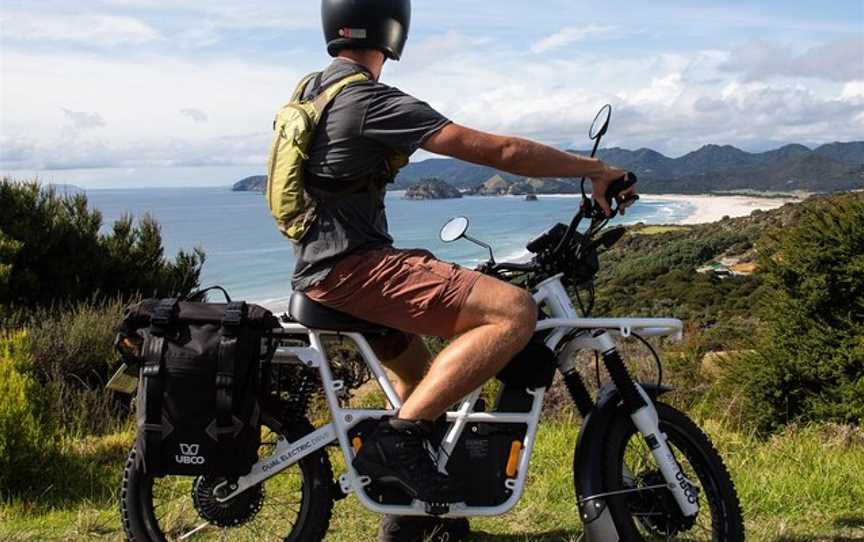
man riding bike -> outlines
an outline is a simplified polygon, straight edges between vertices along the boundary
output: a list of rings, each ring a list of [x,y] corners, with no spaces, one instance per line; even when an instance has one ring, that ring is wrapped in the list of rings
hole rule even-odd
[[[386,59],[399,60],[409,33],[411,0],[322,0],[322,16],[328,53],[336,59],[306,86],[302,99],[313,99],[327,87],[354,74],[367,74],[365,79],[347,86],[334,98],[320,120],[305,165],[305,188],[316,204],[316,217],[295,247],[297,259],[292,285],[312,300],[352,316],[399,331],[373,344],[376,354],[393,373],[403,405],[395,418],[384,420],[365,441],[353,464],[359,472],[382,482],[396,484],[418,500],[441,503],[461,501],[457,485],[438,470],[426,447],[433,423],[448,407],[496,374],[527,344],[535,329],[537,307],[528,292],[476,272],[438,260],[426,250],[397,250],[388,231],[384,202],[387,184],[393,181],[398,167],[393,156],[409,156],[419,149],[529,177],[590,177],[595,195],[604,195],[609,184],[627,173],[595,159],[582,157],[523,139],[482,133],[452,122],[424,102],[379,81]],[[441,526],[422,518],[385,518],[380,535],[380,540],[413,540]],[[419,337],[424,335],[454,339],[434,360]],[[467,533],[467,523],[450,521],[445,526],[453,539]],[[632,187],[617,197],[622,209],[636,191]],[[598,197],[597,202],[608,212],[606,198]]]

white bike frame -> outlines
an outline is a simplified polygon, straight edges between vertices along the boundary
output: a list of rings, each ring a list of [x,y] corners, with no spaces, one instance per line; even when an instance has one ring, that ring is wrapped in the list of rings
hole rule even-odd
[[[249,474],[239,478],[235,488],[218,500],[223,502],[287,469],[303,458],[336,441],[343,455],[347,471],[339,477],[340,488],[345,494],[354,493],[365,507],[374,512],[401,515],[427,515],[425,504],[416,500],[407,506],[385,505],[372,500],[363,489],[372,481],[354,470],[352,463],[355,452],[349,439],[349,430],[364,420],[391,415],[401,406],[401,402],[381,363],[362,334],[309,329],[299,323],[287,323],[277,332],[286,337],[305,336],[309,347],[277,347],[272,364],[300,363],[319,371],[324,393],[331,415],[332,422],[293,442],[280,438],[272,454],[256,463]],[[674,336],[680,340],[683,323],[676,319],[638,318],[579,318],[561,281],[561,274],[540,283],[533,294],[538,305],[545,306],[551,318],[538,321],[536,331],[552,329],[545,342],[553,351],[571,330],[579,329],[587,331],[606,330],[610,332],[596,339],[591,333],[580,333],[558,358],[559,369],[563,374],[574,367],[576,350],[608,351],[610,340],[609,335],[627,337],[634,331],[643,336]],[[473,412],[481,391],[479,387],[463,399],[457,410],[447,412],[446,417],[450,424],[439,450],[438,462],[442,472],[446,472],[447,462],[467,424],[474,422],[510,424],[525,424],[527,429],[515,478],[506,479],[505,485],[512,492],[507,501],[497,506],[468,506],[463,503],[452,504],[444,517],[483,516],[501,515],[513,508],[523,494],[546,389],[542,387],[526,391],[534,397],[530,412]],[[321,337],[335,335],[349,338],[356,344],[364,360],[392,408],[388,410],[342,408],[339,398],[345,383],[334,379]],[[670,489],[686,516],[694,515],[699,508],[689,502],[675,475],[681,472],[664,438],[659,438],[664,449],[652,450]],[[658,427],[656,410],[650,400],[648,405],[632,416],[637,428],[646,438],[650,435],[663,436]]]

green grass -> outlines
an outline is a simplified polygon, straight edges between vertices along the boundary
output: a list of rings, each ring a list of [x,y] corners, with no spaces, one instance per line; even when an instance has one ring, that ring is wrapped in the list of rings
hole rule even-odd
[[[672,232],[676,232],[689,229],[689,226],[644,226],[646,227],[635,228],[631,231],[635,234],[642,235],[657,235]]]
[[[745,512],[749,540],[770,542],[839,541],[864,540],[864,431],[836,426],[792,428],[764,442],[753,436],[725,429],[719,422],[708,422],[703,424],[722,453],[734,477]],[[63,446],[76,460],[74,464],[90,462],[91,468],[45,488],[43,495],[26,501],[15,501],[0,506],[0,541],[122,540],[114,491],[131,434],[119,434]],[[518,541],[548,542],[577,541],[580,533],[572,486],[571,465],[577,422],[556,421],[541,426],[526,493],[519,505],[504,517],[472,520],[474,540],[503,542]],[[327,540],[341,542],[374,540],[378,517],[364,510],[351,496],[337,504]],[[342,467],[337,453],[332,454],[336,474]]]

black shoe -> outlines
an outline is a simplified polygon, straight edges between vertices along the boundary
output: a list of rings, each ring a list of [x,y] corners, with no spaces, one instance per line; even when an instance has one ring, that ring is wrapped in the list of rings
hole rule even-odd
[[[464,518],[449,519],[443,518],[419,517],[385,515],[380,524],[378,534],[378,542],[459,542],[467,539],[470,529],[468,520]]]
[[[360,474],[370,476],[376,483],[398,486],[413,498],[424,502],[442,504],[462,501],[458,489],[447,476],[439,472],[436,463],[427,447],[428,438],[432,435],[433,424],[425,421],[412,421],[389,418],[381,421],[362,446],[352,463],[354,467]]]

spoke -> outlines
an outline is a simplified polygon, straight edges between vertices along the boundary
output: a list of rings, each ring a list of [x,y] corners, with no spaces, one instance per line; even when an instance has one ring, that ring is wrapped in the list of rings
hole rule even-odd
[[[209,526],[211,524],[204,522],[187,533],[181,535],[177,540],[180,541],[187,539]]]

